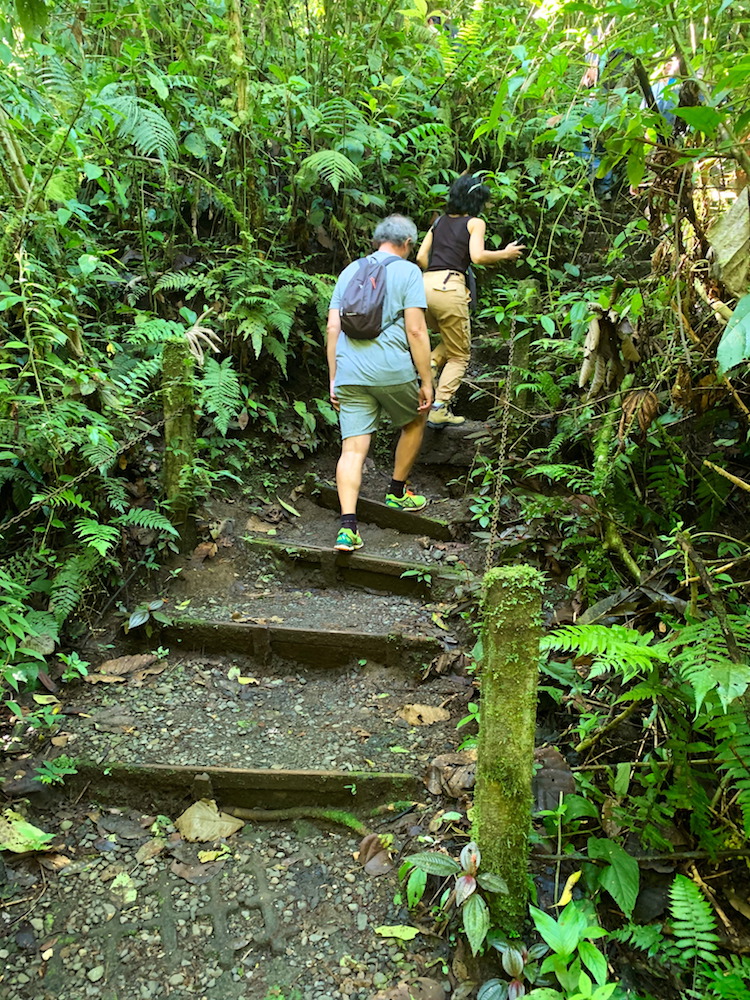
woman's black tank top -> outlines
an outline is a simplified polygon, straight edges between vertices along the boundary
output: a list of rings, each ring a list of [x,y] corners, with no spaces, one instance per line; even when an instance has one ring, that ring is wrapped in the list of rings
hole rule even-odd
[[[428,271],[449,270],[458,271],[465,274],[471,263],[469,248],[469,239],[468,224],[472,216],[460,216],[454,217],[443,215],[437,219],[432,228],[432,244]]]

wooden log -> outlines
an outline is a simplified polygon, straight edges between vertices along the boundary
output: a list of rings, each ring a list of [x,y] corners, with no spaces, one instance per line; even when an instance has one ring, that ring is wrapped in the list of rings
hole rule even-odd
[[[358,519],[365,523],[371,523],[385,529],[392,528],[403,534],[422,535],[442,541],[449,541],[455,539],[456,533],[452,525],[446,521],[418,513],[410,513],[388,507],[386,504],[360,497],[357,504]],[[306,484],[306,494],[310,499],[323,508],[336,511],[340,510],[337,490],[331,486],[311,478]]]
[[[423,666],[443,650],[442,644],[438,638],[406,634],[361,632],[329,629],[325,631],[284,626],[225,621],[182,619],[162,628],[159,633],[159,641],[172,647],[178,646],[184,649],[201,649],[213,654],[236,653],[255,657],[265,663],[274,655],[297,662],[325,668],[342,666],[356,659],[365,658],[390,666],[408,665]]]
[[[471,582],[473,575],[469,570],[451,569],[432,563],[397,560],[355,552],[351,553],[338,552],[327,547],[302,545],[286,541],[261,538],[244,538],[245,544],[250,551],[262,554],[269,553],[281,562],[302,564],[306,567],[317,567],[320,571],[322,585],[330,587],[342,584],[380,590],[399,595],[423,595],[443,593],[460,584],[466,585]],[[311,583],[308,569],[305,578]]]
[[[166,801],[187,803],[202,798],[215,798],[220,807],[230,807],[279,809],[302,805],[342,807],[352,811],[390,801],[416,798],[422,788],[421,776],[406,773],[332,770],[285,770],[187,766],[163,764],[99,764],[80,762],[75,775],[66,780],[66,793],[74,795],[82,791],[102,802],[120,805],[133,800],[140,808],[164,812]]]

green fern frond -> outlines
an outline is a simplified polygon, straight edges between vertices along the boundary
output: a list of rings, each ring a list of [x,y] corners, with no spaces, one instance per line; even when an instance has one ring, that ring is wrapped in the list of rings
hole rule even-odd
[[[677,874],[669,890],[670,902],[671,926],[678,946],[681,961],[686,963],[690,960],[714,963],[719,941],[716,931],[716,921],[712,908],[697,885],[687,877]]]
[[[131,94],[113,94],[106,97],[107,109],[115,113],[116,134],[133,144],[138,152],[146,157],[156,155],[164,159],[178,159],[178,142],[173,127],[156,104]]]
[[[74,531],[77,536],[88,545],[92,547],[102,556],[106,556],[120,539],[120,530],[113,525],[103,524],[91,518],[78,518],[75,524]]]
[[[264,347],[273,358],[277,361],[285,376],[287,373],[287,367],[288,357],[285,345],[272,336],[267,336],[264,342]]]
[[[105,496],[108,506],[113,510],[119,513],[124,512],[127,508],[129,497],[124,481],[121,479],[104,476],[100,479],[99,484]]]
[[[310,190],[318,181],[329,184],[337,193],[342,183],[350,184],[361,180],[362,176],[359,168],[343,154],[334,150],[320,150],[304,158],[294,179],[302,190]]]
[[[674,667],[683,681],[690,687],[695,701],[695,715],[697,716],[707,694],[715,689],[724,710],[736,699],[742,697],[750,684],[750,620],[744,615],[729,615],[727,620],[746,659],[744,663],[736,664],[730,658],[720,623],[715,617],[677,630],[664,644],[670,654]]]
[[[750,724],[744,706],[740,703],[735,703],[726,714],[715,713],[707,723],[707,727],[714,732],[716,740],[716,758],[719,770],[730,780],[732,790],[736,797],[736,803],[742,813],[746,836],[750,834]]]
[[[215,425],[222,435],[226,435],[230,420],[234,418],[242,408],[243,403],[239,380],[230,358],[225,358],[220,364],[214,358],[207,358],[203,377],[200,384],[201,404],[204,409],[213,415]]]
[[[78,606],[89,585],[94,571],[101,560],[100,554],[92,546],[87,546],[84,550],[69,559],[61,566],[52,579],[48,609],[58,624],[62,625]]]
[[[171,340],[184,338],[184,328],[180,323],[159,318],[151,318],[136,324],[124,338],[127,344],[136,345],[147,343],[163,343]]]
[[[611,669],[620,673],[625,680],[629,680],[641,671],[646,672],[657,663],[668,661],[668,654],[663,644],[649,645],[654,633],[641,633],[619,625],[607,626],[591,624],[564,626],[542,638],[540,647],[543,651],[558,650],[596,657],[596,662],[591,674],[593,676]]]
[[[622,942],[646,953],[648,957],[652,957],[660,951],[663,943],[663,934],[662,927],[658,924],[642,925],[634,923],[630,923],[609,933],[609,939]]]
[[[571,489],[582,492],[592,492],[594,485],[593,474],[587,470],[574,465],[558,464],[544,464],[532,467],[528,475],[543,475],[556,482],[562,481]]]
[[[187,271],[178,271],[176,272],[168,272],[162,275],[157,281],[154,287],[154,292],[163,291],[169,291],[200,290],[206,285],[206,275]]]
[[[114,524],[124,527],[137,527],[167,532],[175,537],[179,534],[167,517],[158,511],[141,508],[132,508],[114,520]]]

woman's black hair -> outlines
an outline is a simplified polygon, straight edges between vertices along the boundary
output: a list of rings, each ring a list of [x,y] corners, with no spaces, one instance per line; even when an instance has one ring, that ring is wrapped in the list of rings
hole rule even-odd
[[[477,216],[491,196],[490,188],[482,183],[479,179],[472,175],[462,175],[452,185],[449,192],[446,211],[451,215],[462,215],[467,214],[471,216]]]

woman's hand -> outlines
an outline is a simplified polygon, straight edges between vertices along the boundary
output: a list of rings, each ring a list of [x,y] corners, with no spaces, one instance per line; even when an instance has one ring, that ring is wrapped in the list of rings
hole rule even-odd
[[[514,241],[506,245],[506,246],[502,251],[503,259],[510,260],[515,260],[519,258],[526,249],[525,245],[518,243]]]

